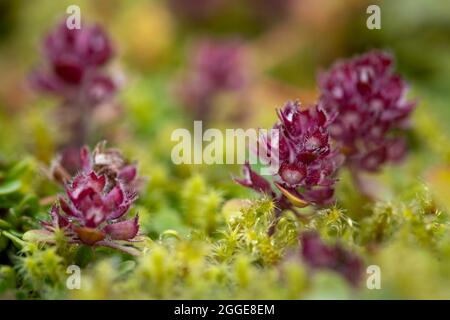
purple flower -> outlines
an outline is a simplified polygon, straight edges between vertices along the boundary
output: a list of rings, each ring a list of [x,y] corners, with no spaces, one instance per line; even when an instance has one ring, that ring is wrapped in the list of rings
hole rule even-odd
[[[329,134],[327,130],[330,120],[324,111],[315,105],[301,111],[299,102],[288,102],[282,109],[278,111],[279,121],[273,128],[278,129],[279,135],[278,141],[273,141],[268,137],[264,137],[259,141],[261,147],[268,152],[278,149],[279,157],[279,170],[272,178],[277,187],[282,193],[278,197],[267,180],[251,170],[249,165],[244,166],[244,179],[235,179],[239,184],[270,195],[276,199],[277,205],[280,209],[291,209],[292,205],[301,207],[311,203],[320,205],[329,203],[332,199],[334,191],[334,174],[342,161],[342,156],[331,147]]]
[[[329,114],[336,115],[330,129],[331,137],[338,142],[342,151],[347,157],[346,161],[351,168],[373,172],[378,171],[383,164],[389,161],[394,162],[401,160],[406,153],[406,145],[404,140],[398,133],[407,127],[409,117],[415,106],[414,102],[406,100],[407,86],[400,76],[393,73],[393,58],[385,52],[373,51],[346,61],[340,62],[331,67],[329,71],[319,75],[319,86],[321,91],[320,104]]]
[[[124,218],[137,197],[137,189],[141,184],[142,180],[137,175],[136,165],[130,163],[125,160],[119,150],[111,148],[106,148],[106,142],[100,142],[92,153],[85,147],[81,148],[64,158],[60,156],[52,165],[51,172],[52,178],[65,185],[65,196],[59,196],[58,201],[50,210],[50,222],[42,221],[43,230],[31,230],[24,235],[24,239],[35,240],[50,243],[55,243],[54,232],[61,229],[69,243],[93,246],[108,246],[135,255],[139,252],[129,244],[138,241],[137,235],[139,230],[138,216],[129,220]],[[73,179],[69,178],[73,175],[68,171],[68,165],[77,173]]]
[[[57,229],[62,229],[69,243],[82,244],[92,246],[106,246],[122,250],[131,253],[135,252],[128,247],[116,241],[134,241],[139,231],[138,216],[131,219],[123,219],[136,198],[136,193],[127,190],[119,180],[109,181],[106,175],[98,175],[93,171],[80,173],[66,187],[66,195],[59,198],[59,205],[54,205],[50,212],[51,222],[41,222],[46,232],[53,233]]]
[[[250,165],[247,162],[243,167],[243,178],[235,178],[234,180],[238,183],[244,186],[252,189],[258,192],[269,194],[272,194],[272,187],[270,183],[251,169]]]
[[[68,29],[64,21],[56,26],[54,30],[47,35],[43,42],[43,55],[45,61],[42,66],[32,72],[30,78],[32,86],[38,91],[59,97],[61,101],[61,108],[57,110],[59,117],[58,122],[62,129],[68,132],[68,141],[64,141],[61,147],[66,148],[79,147],[86,143],[92,126],[92,109],[101,104],[110,101],[117,89],[115,81],[107,74],[103,70],[113,55],[112,45],[109,38],[100,26],[83,24],[81,29]]]
[[[280,134],[278,144],[272,144],[269,140],[269,148],[279,148],[280,168],[275,180],[286,189],[293,192],[301,190],[300,192],[303,198],[308,202],[319,204],[323,204],[329,202],[333,195],[333,189],[335,181],[333,176],[341,162],[341,156],[337,151],[332,149],[328,132],[328,127],[330,120],[324,111],[320,108],[316,106],[310,107],[301,112],[299,102],[288,102],[278,113],[280,120],[274,128],[279,129]]]
[[[330,245],[326,245],[321,239],[319,235],[315,232],[309,231],[310,232],[305,232],[300,236],[301,248],[301,255],[304,261],[311,269],[315,270],[326,269],[334,271],[342,275],[348,282],[354,286],[358,285],[362,278],[363,272],[363,262],[361,258],[355,254],[343,248],[340,244]]]
[[[69,100],[79,98],[81,94],[86,100],[94,105],[110,96],[115,90],[115,86],[111,78],[101,73],[101,69],[111,58],[113,54],[111,43],[107,35],[99,26],[83,25],[81,29],[67,29],[65,22],[61,22],[44,40],[44,56],[47,63],[47,67],[32,74],[32,83],[36,89],[54,94],[59,95]]]
[[[211,112],[213,100],[218,94],[225,92],[238,92],[245,88],[248,81],[247,69],[245,63],[243,47],[237,41],[205,41],[197,47],[192,58],[187,75],[180,84],[180,94],[183,102],[196,119],[208,120]]]

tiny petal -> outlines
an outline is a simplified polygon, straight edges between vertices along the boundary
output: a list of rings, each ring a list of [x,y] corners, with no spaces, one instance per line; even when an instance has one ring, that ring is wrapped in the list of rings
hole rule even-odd
[[[50,223],[43,221],[41,223],[42,226],[48,230],[50,230],[54,228],[64,228],[68,226],[70,224],[68,219],[61,215],[59,209],[57,205],[53,205],[50,211],[51,223]]]
[[[92,163],[88,147],[85,146],[80,149],[80,151],[81,169],[84,171],[88,171],[92,170]]]
[[[89,177],[91,180],[90,182],[96,192],[99,192],[103,190],[105,186],[106,182],[106,178],[104,175],[98,176],[97,175],[94,171],[91,171],[89,175]]]
[[[103,230],[114,240],[128,240],[132,239],[137,235],[139,228],[138,219],[137,215],[135,218],[107,225]]]
[[[125,183],[129,183],[133,181],[136,177],[137,175],[137,171],[136,166],[132,165],[127,165],[119,171],[118,178],[124,182]]]
[[[290,185],[297,185],[305,178],[306,174],[306,170],[304,166],[300,165],[283,164],[281,168],[280,169],[280,175],[283,180]]]
[[[121,204],[124,202],[124,198],[125,198],[124,192],[121,187],[117,185],[104,197],[103,202],[106,209],[107,210],[112,210],[116,208]]]
[[[58,198],[61,209],[69,216],[74,217],[80,217],[80,215],[75,208],[71,207],[66,201],[63,197],[60,197]]]
[[[129,209],[131,205],[131,202],[124,202],[123,204],[119,206],[115,209],[111,211],[107,217],[108,220],[114,220],[119,218],[123,216]]]
[[[261,176],[257,174],[253,171],[248,163],[246,163],[243,167],[243,174],[244,178],[240,179],[236,178],[234,180],[238,183],[246,187],[252,188],[253,189],[258,192],[261,192],[269,194],[273,191],[272,190],[270,183],[265,179]]]
[[[71,55],[61,56],[57,61],[54,62],[54,71],[59,77],[61,79],[65,82],[71,85],[76,85],[80,83],[82,79],[84,71],[82,66],[82,62],[81,62],[75,57]]]

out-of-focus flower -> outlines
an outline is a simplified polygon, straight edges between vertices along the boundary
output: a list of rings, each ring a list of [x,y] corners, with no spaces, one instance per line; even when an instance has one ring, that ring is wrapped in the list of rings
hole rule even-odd
[[[248,82],[248,70],[246,66],[244,49],[241,44],[235,41],[204,41],[196,49],[192,58],[187,75],[179,85],[180,94],[184,104],[193,115],[195,119],[208,120],[212,112],[214,98],[220,93],[241,92],[246,86]]]
[[[355,254],[343,248],[340,244],[330,245],[325,244],[317,233],[312,231],[308,231],[303,233],[300,237],[301,247],[301,255],[304,261],[311,269],[316,270],[325,269],[332,270],[342,275],[351,285],[356,286],[358,285],[362,278],[363,272],[363,262],[361,258]]]
[[[288,209],[294,206],[305,206],[309,204],[327,204],[332,200],[335,180],[333,176],[342,161],[342,156],[331,147],[329,134],[327,130],[330,120],[324,111],[315,105],[302,111],[298,102],[289,102],[278,112],[279,120],[273,128],[278,129],[279,135],[278,141],[274,141],[269,137],[262,137],[259,142],[259,147],[270,153],[274,150],[278,150],[279,156],[279,170],[273,177],[273,181],[281,192],[281,196],[277,197],[271,186],[267,180],[252,170],[248,164],[244,168],[244,179],[235,179],[240,184],[260,192],[268,194],[277,199],[275,204],[281,209]]]
[[[136,254],[136,249],[118,241],[132,242],[136,237],[139,231],[138,216],[129,220],[123,218],[136,198],[136,193],[126,189],[120,180],[111,180],[105,175],[98,175],[93,171],[79,173],[66,187],[66,197],[59,197],[59,205],[54,205],[50,212],[51,222],[42,221],[43,230],[36,230],[32,232],[39,233],[42,239],[42,232],[50,235],[47,239],[51,238],[51,234],[58,230],[62,230],[68,242],[74,244],[82,244],[92,246],[105,246],[121,250],[132,254]]]
[[[331,67],[329,71],[320,75],[319,84],[321,92],[320,105],[330,114],[334,115],[334,120],[330,127],[330,132],[332,136],[340,145],[342,151],[347,157],[347,164],[355,170],[361,170],[373,172],[378,171],[383,164],[389,161],[394,162],[401,160],[405,154],[406,148],[405,141],[397,134],[408,126],[409,117],[415,106],[415,102],[406,100],[407,86],[399,75],[393,73],[393,59],[388,53],[373,51],[346,61],[340,62]]]
[[[68,141],[63,141],[63,148],[79,147],[88,142],[89,134],[91,127],[93,108],[111,100],[117,89],[117,85],[110,75],[104,72],[105,65],[109,62],[113,55],[112,45],[107,35],[101,27],[97,25],[82,24],[81,29],[68,29],[64,20],[50,32],[43,41],[43,54],[45,61],[44,65],[31,73],[30,80],[33,87],[38,91],[59,97],[62,101],[61,105],[64,109],[59,110],[60,116],[58,120],[62,130],[68,132]],[[70,113],[70,117],[66,116]]]
[[[101,27],[94,25],[83,25],[81,29],[68,29],[65,22],[61,22],[52,32],[48,34],[43,43],[44,47],[43,50],[47,65],[47,67],[36,71],[32,74],[31,80],[34,87],[38,90],[61,96],[69,101],[76,100],[80,103],[89,103],[94,106],[103,100],[111,96],[115,90],[115,85],[112,79],[101,72],[101,68],[110,60],[113,55],[112,45],[108,37]]]

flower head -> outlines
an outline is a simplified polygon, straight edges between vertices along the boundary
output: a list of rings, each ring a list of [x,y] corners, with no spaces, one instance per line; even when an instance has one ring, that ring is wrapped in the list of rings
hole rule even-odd
[[[342,161],[341,155],[332,148],[329,135],[327,130],[330,120],[325,112],[316,106],[301,110],[299,102],[289,102],[278,112],[279,120],[273,128],[278,130],[278,140],[264,135],[259,143],[259,147],[270,153],[277,149],[279,156],[279,170],[272,178],[282,195],[277,204],[283,208],[293,205],[300,206],[308,204],[324,204],[331,201],[334,193],[334,174]],[[244,179],[235,180],[240,184],[271,195],[275,198],[275,194],[268,181],[254,172],[253,172],[247,164],[244,168]]]
[[[302,196],[309,202],[321,204],[330,200],[333,194],[333,188],[335,181],[333,176],[341,161],[340,155],[336,150],[332,149],[328,132],[328,127],[330,120],[324,111],[316,106],[301,110],[298,102],[288,102],[278,113],[280,121],[276,124],[274,128],[279,129],[279,139],[278,144],[269,142],[269,148],[279,148],[280,168],[278,174],[275,178],[284,187],[291,190],[301,188]]]
[[[131,254],[137,254],[136,248],[125,245],[123,241],[130,242],[135,241],[139,230],[138,216],[132,219],[124,218],[137,197],[137,188],[141,185],[142,179],[137,176],[136,166],[127,162],[118,149],[106,148],[106,142],[100,142],[91,154],[88,148],[84,147],[67,159],[60,157],[52,163],[51,174],[53,178],[65,186],[65,196],[58,196],[58,201],[50,210],[50,222],[42,221],[43,230],[32,230],[26,233],[28,238],[51,243],[55,242],[53,235],[57,230],[62,230],[69,243],[82,244],[93,246],[107,246],[121,250]],[[76,172],[74,178],[70,178],[69,164],[72,165],[71,169]]]
[[[107,246],[127,251],[127,247],[123,247],[115,241],[132,241],[137,235],[139,230],[138,217],[130,219],[123,219],[136,198],[136,193],[127,191],[119,180],[110,181],[106,175],[98,175],[93,171],[79,173],[66,187],[66,195],[59,197],[58,205],[54,205],[50,212],[51,222],[41,222],[45,230],[50,233],[55,232],[56,229],[62,229],[69,242],[94,246]]]
[[[101,68],[111,59],[113,52],[111,43],[105,32],[98,25],[83,25],[81,29],[68,29],[64,21],[62,22],[45,38],[43,51],[47,63],[47,67],[32,74],[32,83],[36,89],[64,97],[68,101],[76,99],[82,99],[83,103],[95,105],[110,97],[115,91],[115,85],[112,79],[101,72]]]
[[[377,171],[383,163],[390,161],[398,161],[404,156],[406,149],[405,141],[395,133],[406,127],[410,115],[416,103],[406,100],[407,86],[400,76],[392,72],[393,58],[384,52],[373,51],[349,60],[335,64],[329,71],[320,75],[319,84],[321,92],[320,105],[330,114],[334,114],[335,118],[330,128],[330,132],[333,138],[338,141],[342,150],[347,156],[347,164],[354,168],[369,171]]]
[[[300,238],[301,246],[301,255],[306,264],[314,270],[326,269],[335,271],[342,275],[350,284],[357,286],[362,277],[363,271],[363,262],[359,256],[343,248],[340,244],[328,245],[324,243],[316,232],[309,231],[302,234]]]

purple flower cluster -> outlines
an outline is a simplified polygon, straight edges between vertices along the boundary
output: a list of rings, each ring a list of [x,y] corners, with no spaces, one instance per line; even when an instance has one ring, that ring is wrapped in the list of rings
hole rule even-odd
[[[305,263],[313,270],[322,270],[326,269],[334,271],[342,275],[348,282],[354,286],[358,285],[362,278],[363,272],[363,262],[360,257],[344,248],[340,244],[328,245],[324,243],[316,232],[309,231],[302,234],[300,238],[301,246],[301,255]]]
[[[45,37],[43,51],[47,63],[46,67],[36,71],[32,75],[32,83],[36,89],[63,97],[66,103],[78,104],[83,103],[94,106],[108,99],[114,94],[116,87],[112,79],[101,70],[113,56],[112,45],[106,33],[97,25],[83,25],[81,29],[68,29],[64,21]]]
[[[244,88],[248,80],[248,75],[242,46],[237,41],[205,41],[198,46],[195,51],[187,74],[180,86],[180,94],[183,102],[196,119],[208,120],[211,112],[213,100],[218,94],[225,92],[238,92]]]
[[[327,72],[320,75],[319,84],[321,94],[320,105],[330,114],[336,115],[330,130],[333,139],[339,143],[341,150],[346,156],[346,161],[349,166],[354,169],[374,172],[379,170],[382,165],[389,161],[394,162],[402,159],[405,154],[406,148],[405,142],[397,133],[406,127],[411,113],[416,103],[406,100],[407,86],[399,75],[393,73],[393,57],[383,52],[373,51],[346,61],[337,63]]]
[[[44,229],[41,233],[46,232],[51,235],[57,229],[62,229],[69,243],[82,244],[93,246],[106,246],[121,250],[131,254],[136,254],[136,250],[130,246],[124,245],[123,241],[130,242],[135,240],[139,230],[138,217],[131,219],[123,219],[137,197],[136,188],[138,181],[136,166],[125,161],[119,151],[115,149],[107,149],[104,143],[99,143],[91,155],[87,147],[80,149],[78,173],[72,180],[62,179],[65,185],[65,196],[60,196],[57,203],[52,207],[50,212],[51,222],[42,222]],[[54,164],[52,173],[61,177],[69,175],[63,166]]]
[[[110,39],[100,26],[83,24],[80,29],[68,29],[64,20],[54,28],[43,40],[43,54],[46,62],[31,74],[30,79],[33,88],[40,92],[46,93],[61,98],[61,104],[55,113],[57,122],[63,132],[62,139],[59,143],[59,149],[69,153],[76,153],[78,148],[89,142],[89,138],[93,129],[93,112],[95,107],[111,101],[117,89],[117,85],[110,75],[105,72],[104,68],[114,55]]]
[[[120,181],[111,181],[104,175],[98,175],[93,171],[87,173],[82,173],[76,176],[66,187],[66,197],[59,197],[59,205],[54,205],[50,211],[51,222],[42,222],[43,227],[49,232],[53,232],[57,229],[62,229],[70,243],[77,243],[92,246],[107,246],[116,248],[120,245],[113,243],[118,240],[131,241],[137,236],[139,230],[138,217],[126,220],[123,218],[136,198],[136,194],[128,191]]]
[[[249,165],[244,166],[244,179],[236,179],[238,183],[257,191],[271,195],[280,209],[291,209],[292,204],[299,206],[310,204],[328,204],[332,199],[335,180],[333,175],[344,162],[350,167],[356,181],[360,181],[357,173],[361,171],[377,171],[386,161],[399,161],[405,155],[406,145],[399,133],[407,127],[410,115],[416,104],[405,99],[407,88],[403,80],[392,71],[393,58],[387,54],[373,51],[346,62],[338,63],[320,77],[321,96],[318,105],[301,111],[298,103],[288,102],[278,114],[280,120],[273,128],[279,130],[279,140],[274,142],[267,138],[260,143],[269,151],[276,149],[279,153],[279,171],[273,178],[275,184],[281,192],[281,198],[275,194],[269,182],[252,171]],[[360,183],[361,192],[366,193],[364,186]]]
[[[342,160],[342,156],[331,147],[329,134],[327,130],[330,120],[324,111],[315,105],[301,111],[299,102],[289,102],[278,112],[279,120],[273,128],[278,130],[279,136],[278,141],[273,141],[268,137],[260,138],[260,146],[269,153],[277,148],[279,156],[279,170],[273,177],[273,181],[281,192],[281,196],[277,197],[270,183],[264,178],[252,170],[248,164],[244,167],[244,179],[235,179],[240,184],[260,192],[268,194],[277,199],[276,204],[279,209],[286,209],[295,206],[303,206],[309,204],[327,204],[332,200],[335,182],[334,175]]]
[[[278,129],[280,134],[278,144],[269,143],[268,149],[279,148],[280,169],[274,180],[293,194],[297,192],[298,196],[310,203],[319,204],[328,204],[333,195],[335,180],[333,176],[341,162],[342,158],[338,152],[331,147],[329,134],[327,130],[330,120],[326,114],[320,107],[313,106],[301,111],[299,102],[288,102],[278,113],[280,121],[273,128]],[[299,187],[301,190],[298,194]]]

